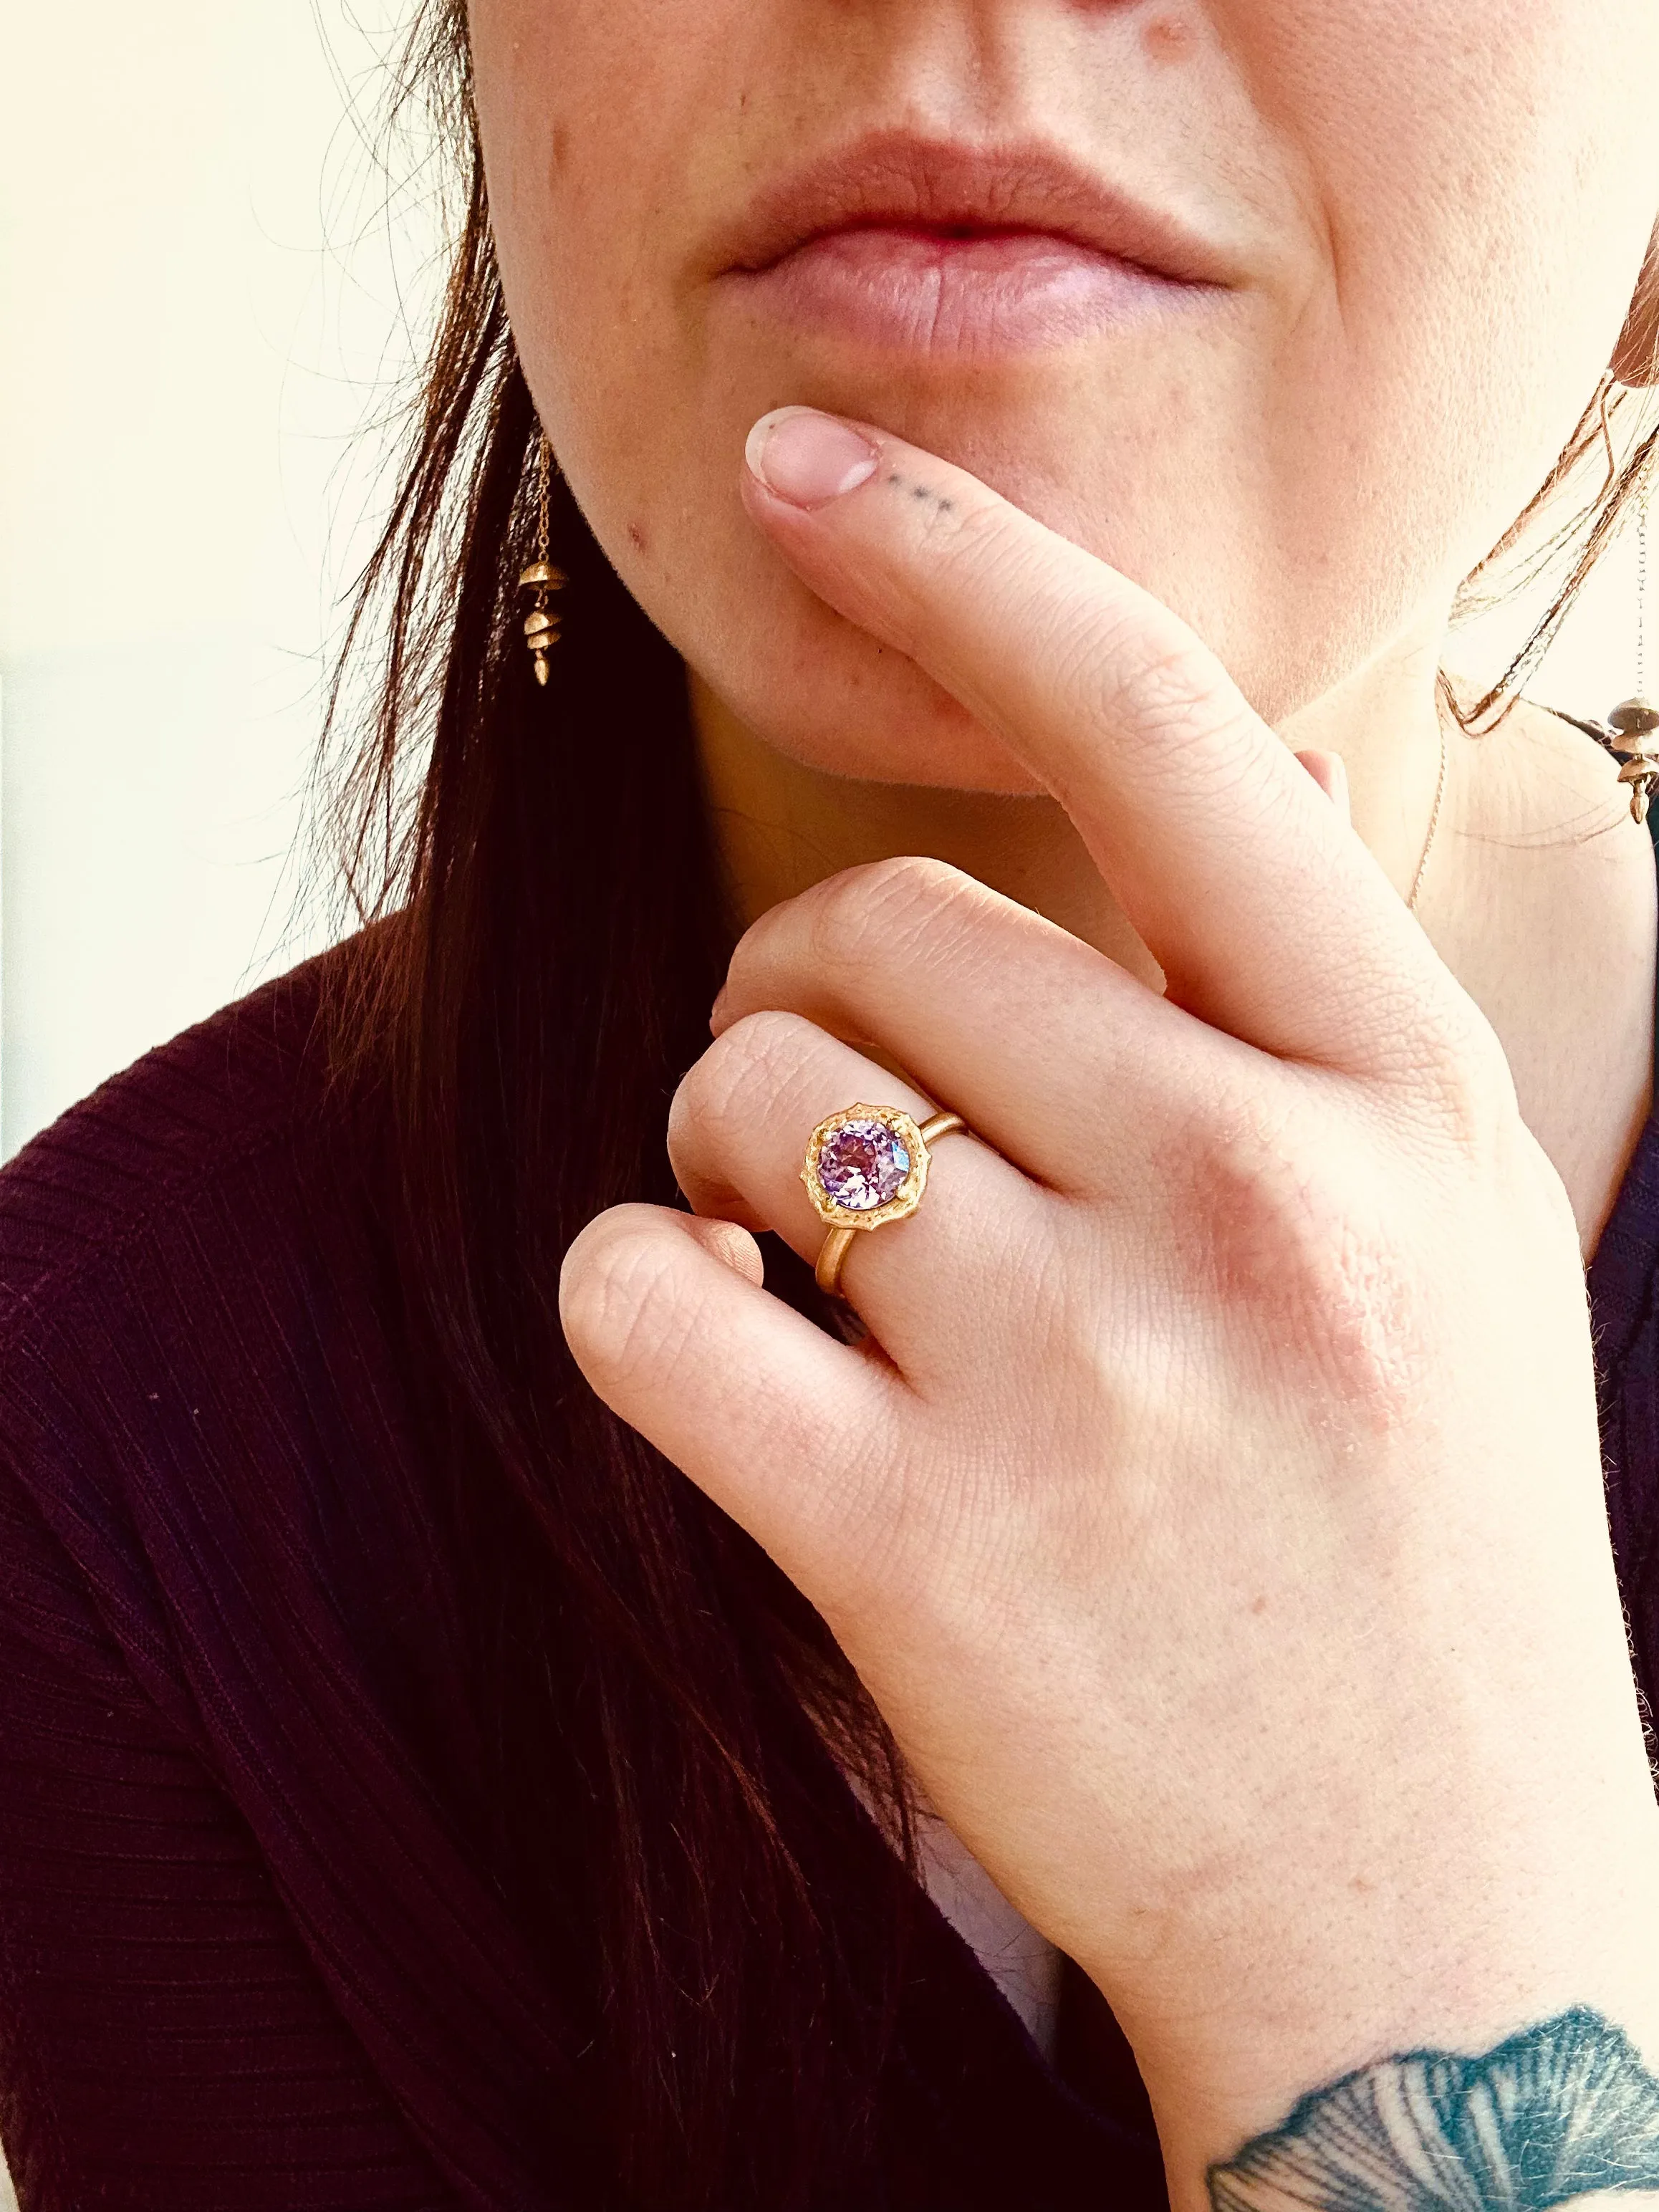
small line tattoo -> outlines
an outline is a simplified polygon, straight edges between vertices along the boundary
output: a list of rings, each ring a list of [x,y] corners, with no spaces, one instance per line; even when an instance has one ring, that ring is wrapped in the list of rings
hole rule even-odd
[[[902,489],[908,489],[913,499],[932,504],[939,514],[947,514],[954,511],[955,502],[949,495],[935,494],[928,486],[919,483],[912,483],[897,471],[890,471],[886,480],[889,485]]]
[[[1600,2192],[1659,2188],[1659,2086],[1627,2036],[1593,2010],[1580,2007],[1511,2038],[1480,2058],[1430,2050],[1402,2054],[1354,2073],[1302,2100],[1281,2127],[1249,2142],[1226,2166],[1212,2167],[1207,2179],[1214,2212],[1540,2212]]]

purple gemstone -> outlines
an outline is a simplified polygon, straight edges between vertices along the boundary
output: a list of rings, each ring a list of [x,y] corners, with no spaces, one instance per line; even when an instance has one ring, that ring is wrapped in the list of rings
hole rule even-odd
[[[842,1124],[822,1146],[817,1157],[817,1176],[824,1194],[834,1204],[851,1211],[870,1211],[883,1206],[897,1195],[910,1171],[911,1161],[907,1147],[890,1126],[873,1119],[858,1118]]]

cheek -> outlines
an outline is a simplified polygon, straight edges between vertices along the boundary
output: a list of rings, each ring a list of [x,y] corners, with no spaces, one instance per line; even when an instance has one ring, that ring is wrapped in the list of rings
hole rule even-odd
[[[1402,539],[1427,529],[1456,574],[1480,557],[1534,492],[1579,417],[1610,358],[1659,202],[1659,134],[1653,131],[1653,85],[1659,72],[1659,9],[1642,0],[1302,0],[1285,9],[1238,3],[1239,24],[1265,103],[1281,102],[1274,121],[1299,149],[1328,244],[1330,286],[1292,342],[1281,387],[1288,407],[1302,395],[1347,413],[1352,464],[1367,481],[1393,484]]]
[[[719,0],[606,0],[603,7],[548,3],[548,0],[474,0],[469,15],[477,116],[485,159],[492,229],[517,342],[538,390],[552,377],[575,392],[617,368],[635,333],[648,331],[672,240],[676,180],[684,177],[699,135],[699,106],[719,105]]]

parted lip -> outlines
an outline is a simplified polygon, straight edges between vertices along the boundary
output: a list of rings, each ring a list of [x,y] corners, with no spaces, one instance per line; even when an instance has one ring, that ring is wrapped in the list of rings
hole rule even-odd
[[[718,245],[717,265],[732,272],[761,273],[815,240],[843,232],[884,227],[929,231],[945,238],[1042,233],[1179,283],[1221,286],[1238,281],[1219,243],[1202,237],[1183,220],[1120,188],[1050,146],[1031,140],[973,146],[887,131],[812,158],[758,192]]]

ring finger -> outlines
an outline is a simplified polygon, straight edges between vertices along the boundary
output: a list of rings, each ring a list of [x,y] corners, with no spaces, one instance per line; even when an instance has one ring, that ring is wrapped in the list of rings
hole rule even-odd
[[[905,859],[845,872],[774,908],[751,925],[735,951],[714,1019],[716,1032],[757,1010],[787,1009],[854,1042],[872,1040],[927,1091],[969,1118],[976,1132],[1029,1175],[1059,1191],[1098,1196],[1116,1192],[1141,1172],[1135,1130],[1170,1127],[1236,1076],[1255,1085],[1277,1071],[1256,1048],[1210,1028],[1085,943],[957,870],[934,861]]]
[[[816,1263],[828,1232],[801,1180],[808,1139],[820,1121],[855,1103],[900,1108],[919,1123],[952,1101],[931,1102],[859,1052],[793,1013],[766,1012],[749,1016],[726,1030],[681,1083],[669,1117],[669,1151],[678,1181],[695,1212],[775,1230],[804,1260]],[[1060,1200],[1030,1181],[984,1143],[955,1134],[937,1140],[921,1202],[911,1217],[854,1233],[842,1268],[842,1293],[906,1375],[955,1368],[959,1333],[939,1327],[957,1287],[975,1280],[1028,1281],[1054,1233]],[[969,1355],[977,1362],[985,1356],[982,1342]]]

